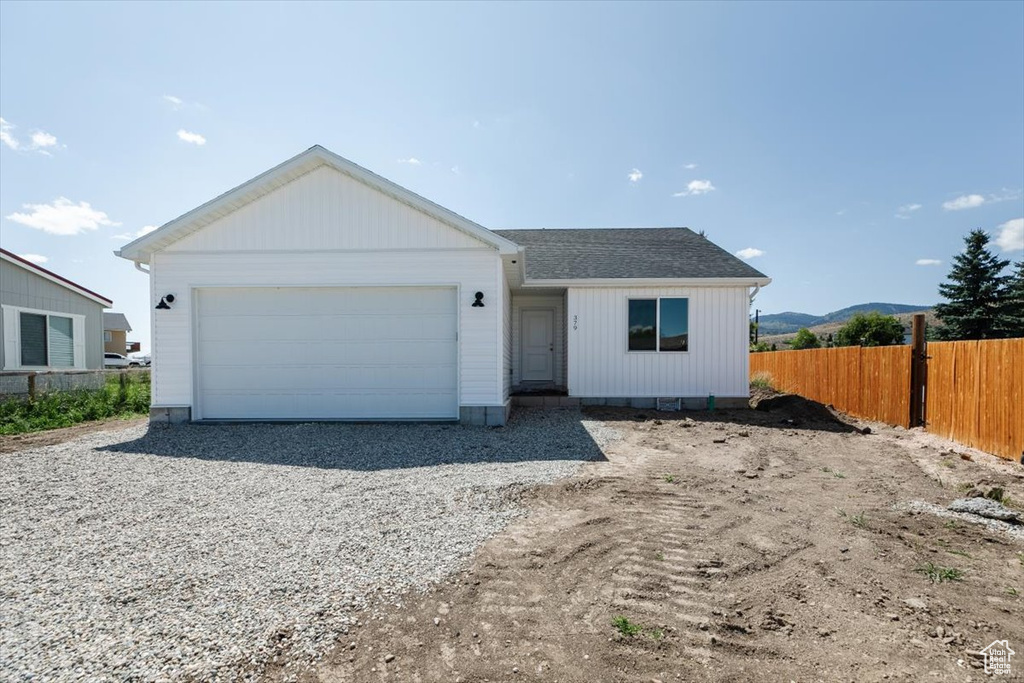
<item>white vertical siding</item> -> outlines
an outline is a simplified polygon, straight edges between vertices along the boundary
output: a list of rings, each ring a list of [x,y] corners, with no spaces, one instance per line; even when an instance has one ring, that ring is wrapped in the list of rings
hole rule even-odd
[[[570,288],[567,293],[568,345],[568,387],[570,396],[585,397],[699,397],[711,394],[723,397],[742,397],[748,395],[749,298],[747,289],[742,287],[644,288]],[[687,297],[689,301],[689,352],[683,353],[627,352],[628,299],[654,297]]]
[[[503,397],[506,401],[510,397],[512,382],[512,365],[513,342],[512,329],[513,311],[511,290],[507,281],[507,276],[503,273],[501,277],[502,293],[502,334],[503,352],[502,375]]]
[[[151,275],[154,299],[172,292],[176,298],[171,310],[157,311],[153,314],[154,406],[191,406],[193,398],[193,288],[215,286],[256,286],[453,285],[459,287],[459,375],[460,405],[498,405],[503,402],[500,375],[502,339],[501,305],[472,308],[473,292],[484,291],[485,302],[499,304],[503,295],[496,289],[500,278],[500,258],[494,250],[360,252],[209,254],[160,252],[154,256]]]
[[[541,295],[518,292],[512,295],[512,385],[518,385],[521,380],[521,357],[520,353],[521,333],[521,314],[523,309],[550,309],[554,311],[554,357],[553,361],[554,383],[560,386],[565,386],[565,299],[563,294]]]
[[[474,238],[378,191],[330,167],[321,166],[219,219],[168,247],[167,252],[196,251],[233,251],[347,249],[433,249],[478,248],[486,245]]]

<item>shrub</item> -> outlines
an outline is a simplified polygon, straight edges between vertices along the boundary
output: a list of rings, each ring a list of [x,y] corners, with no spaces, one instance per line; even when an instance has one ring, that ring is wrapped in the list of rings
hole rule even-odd
[[[821,343],[819,338],[807,328],[801,328],[790,342],[790,347],[795,350],[812,349],[821,347]]]
[[[867,314],[861,313],[856,314],[835,334],[835,342],[837,346],[882,346],[903,344],[905,332],[903,326],[898,319],[890,315],[883,315],[875,310]]]

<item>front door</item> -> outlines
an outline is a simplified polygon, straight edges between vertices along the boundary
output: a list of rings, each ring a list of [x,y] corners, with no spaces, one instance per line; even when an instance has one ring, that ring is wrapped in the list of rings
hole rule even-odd
[[[554,381],[554,310],[526,310],[522,311],[521,381]]]

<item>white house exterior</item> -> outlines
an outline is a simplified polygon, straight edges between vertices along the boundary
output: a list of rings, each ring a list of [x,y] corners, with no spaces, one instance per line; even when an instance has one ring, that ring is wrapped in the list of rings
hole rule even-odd
[[[532,277],[534,251],[541,271],[565,247],[544,246],[545,233],[582,231],[489,231],[324,149],[317,146],[125,246],[117,253],[149,271],[152,303],[153,420],[458,420],[472,424],[504,425],[514,389],[553,389],[590,402],[648,400],[658,397],[741,397],[747,394],[747,314],[751,289],[769,283],[766,277],[691,232],[642,232],[701,241],[743,277],[597,278]],[[629,298],[688,298],[689,349],[685,352],[627,351]],[[664,303],[665,316],[679,318],[679,302]],[[650,304],[633,304],[634,309],[650,314]]]

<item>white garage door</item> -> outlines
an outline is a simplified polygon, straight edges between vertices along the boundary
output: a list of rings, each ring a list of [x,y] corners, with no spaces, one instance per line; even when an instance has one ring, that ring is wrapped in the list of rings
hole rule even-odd
[[[197,413],[203,419],[457,419],[457,317],[455,288],[402,287],[342,288],[214,288],[198,290]]]

